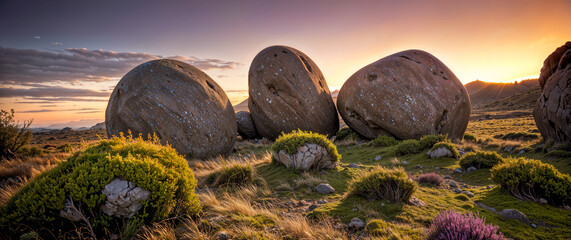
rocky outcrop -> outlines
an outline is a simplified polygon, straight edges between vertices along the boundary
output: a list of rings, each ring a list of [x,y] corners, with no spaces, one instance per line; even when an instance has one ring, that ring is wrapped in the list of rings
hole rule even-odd
[[[289,154],[283,150],[281,150],[278,152],[273,151],[273,156],[277,161],[282,163],[288,168],[298,170],[305,171],[311,168],[316,169],[331,169],[337,167],[337,162],[333,161],[333,158],[326,148],[325,148],[316,144],[307,143],[298,148],[296,153],[292,155]]]
[[[118,135],[122,132],[126,133],[130,130],[135,137],[141,134],[144,138],[151,134],[156,133],[163,143],[168,143],[181,154],[185,155],[190,154],[194,157],[203,158],[230,153],[235,142],[237,129],[235,113],[231,104],[221,87],[205,73],[190,65],[176,60],[155,60],[137,66],[123,77],[116,86],[110,98],[106,112],[106,128],[109,136]]]
[[[545,59],[539,79],[540,85],[542,88],[542,92],[533,111],[533,115],[537,126],[541,134],[545,140],[552,139],[560,143],[571,144],[571,42],[567,42],[566,44],[558,48],[550,55]]]
[[[339,121],[337,112],[327,84],[319,68],[308,56],[296,49],[285,46],[272,46],[261,51],[254,59],[249,70],[249,93],[248,106],[258,133],[263,137],[274,140],[283,132],[287,133],[297,129],[314,132],[330,136],[334,135],[338,131]]]
[[[429,150],[427,153],[427,154],[431,159],[445,157],[454,157],[454,155],[450,150],[445,147],[441,147],[433,150]]]
[[[408,50],[391,55],[364,67],[355,73],[345,82],[340,91],[337,102],[339,112],[345,121],[350,127],[369,139],[373,139],[380,135],[392,136],[398,139],[418,139],[424,135],[435,134],[446,134],[453,139],[461,139],[468,124],[471,109],[469,97],[465,88],[452,71],[436,58],[427,52],[416,50]]]
[[[106,203],[102,208],[103,212],[110,216],[123,217],[132,218],[138,210],[142,208],[142,204],[141,201],[149,199],[150,191],[135,186],[135,184],[129,181],[119,179],[115,179],[104,187],[103,193],[106,197]]]
[[[322,183],[320,184],[314,188],[315,191],[321,194],[325,194],[334,193],[335,191],[335,190],[330,184]]]
[[[259,136],[258,135],[258,134],[250,113],[246,111],[241,111],[236,113],[237,126],[238,134],[244,139],[253,139]]]

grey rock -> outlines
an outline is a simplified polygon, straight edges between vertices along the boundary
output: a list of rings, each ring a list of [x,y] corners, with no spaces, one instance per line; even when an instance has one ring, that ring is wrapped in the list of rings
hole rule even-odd
[[[258,135],[258,134],[250,113],[246,111],[241,111],[236,113],[236,117],[238,134],[244,139],[253,139],[259,136]]]
[[[462,191],[462,193],[470,197],[474,197],[474,194],[472,192],[468,191]]]
[[[317,203],[320,204],[324,204],[328,203],[328,201],[324,199],[320,199],[322,200],[318,200]]]
[[[338,162],[333,162],[333,158],[326,148],[323,147],[316,144],[306,143],[298,148],[298,150],[295,154],[291,155],[282,150],[276,153],[274,150],[272,153],[274,158],[286,166],[287,168],[305,171],[309,169],[331,169],[336,167]]]
[[[518,154],[519,155],[527,153],[524,151],[526,150],[521,150]]]
[[[335,192],[335,190],[331,185],[322,183],[320,184],[314,188],[315,191],[320,193],[323,194],[327,194]]]
[[[490,185],[488,185],[487,184],[486,189],[489,189],[487,190],[494,188]]]
[[[416,169],[417,168],[421,169],[423,167],[420,165],[416,165]]]
[[[407,161],[403,161],[402,163],[403,165],[407,165],[409,163]]]
[[[475,171],[478,169],[473,166],[470,167],[469,166],[466,170],[466,172],[470,172]]]
[[[305,200],[300,200],[297,204],[298,207],[309,205]]]
[[[103,192],[106,196],[106,201],[102,208],[103,212],[110,216],[123,217],[132,218],[142,206],[142,201],[147,200],[150,196],[150,191],[135,186],[135,184],[129,181],[119,179],[115,179],[110,183],[105,186]]]
[[[531,225],[532,228],[537,228],[537,225],[533,223]]]
[[[348,165],[348,168],[359,168],[360,166],[359,165],[355,163],[352,163]]]
[[[365,227],[366,223],[360,219],[358,218],[353,218],[349,224],[348,225],[349,228],[354,229],[358,229],[356,230],[363,229]]]
[[[452,157],[454,156],[452,152],[448,149],[445,147],[440,147],[440,148],[428,151],[427,154],[431,159],[445,157]]]
[[[454,188],[458,188],[458,186],[456,182],[455,181],[451,181],[449,184],[449,186]]]
[[[217,239],[220,240],[229,240],[231,239],[231,235],[227,232],[223,230],[221,231],[219,231],[216,235]]]
[[[462,190],[458,188],[454,188],[453,191],[456,193],[462,193]]]
[[[426,203],[423,201],[413,196],[409,199],[409,204],[410,204],[417,207],[422,207],[426,206]]]
[[[540,204],[547,204],[548,202],[546,199],[542,198],[540,198],[539,201]]]
[[[309,206],[307,210],[307,212],[310,212],[319,207],[321,205],[315,204],[313,204]]]
[[[504,209],[504,210],[498,213],[501,217],[508,219],[513,219],[517,220],[521,222],[529,225],[530,223],[529,219],[522,213],[519,211],[515,209]]]
[[[444,179],[451,179],[451,176],[450,175],[446,175],[445,174]]]
[[[375,158],[375,161],[378,161],[382,159],[383,158],[379,155],[378,154]]]
[[[460,168],[455,168],[453,171],[456,173],[463,173],[464,171]]]
[[[497,213],[497,210],[495,208],[491,207],[488,206],[483,203],[479,202],[476,202],[476,205],[481,207],[492,212]]]

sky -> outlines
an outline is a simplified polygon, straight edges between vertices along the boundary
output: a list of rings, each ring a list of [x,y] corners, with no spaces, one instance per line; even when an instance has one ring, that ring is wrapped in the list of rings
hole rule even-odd
[[[123,75],[137,65],[153,59],[168,58],[184,61],[206,72],[224,89],[234,104],[247,97],[249,64],[260,50],[273,45],[287,45],[305,52],[320,68],[331,89],[339,89],[347,78],[362,67],[391,54],[410,49],[421,49],[437,57],[451,69],[464,84],[475,80],[512,82],[516,80],[537,76],[546,57],[556,48],[571,40],[571,0],[530,1],[526,0],[492,0],[378,1],[295,0],[289,1],[186,1],[164,0],[82,1],[0,0],[0,108],[4,110],[15,109],[17,119],[21,121],[33,119],[33,127],[43,127],[58,123],[74,123],[87,126],[104,121],[106,104],[111,91]]]

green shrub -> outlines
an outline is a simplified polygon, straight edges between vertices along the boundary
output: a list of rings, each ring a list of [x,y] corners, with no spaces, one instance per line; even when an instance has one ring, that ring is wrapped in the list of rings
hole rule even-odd
[[[393,137],[389,136],[379,135],[379,136],[370,142],[369,141],[369,146],[378,147],[388,147],[396,145],[400,142]]]
[[[431,151],[433,151],[439,148],[445,147],[447,149],[452,153],[454,158],[458,158],[459,157],[459,153],[455,145],[455,144],[448,142],[441,142],[434,144],[434,145],[431,149]]]
[[[173,214],[175,207],[183,214],[196,215],[202,210],[199,201],[195,193],[196,182],[193,173],[185,159],[176,152],[173,148],[161,146],[160,141],[156,136],[151,141],[146,141],[140,138],[125,137],[121,136],[102,141],[98,144],[76,153],[56,167],[40,175],[16,193],[0,211],[0,228],[10,226],[14,228],[25,225],[30,226],[51,226],[57,230],[47,229],[51,232],[65,234],[64,230],[74,226],[68,220],[60,217],[59,212],[64,206],[64,200],[71,198],[78,209],[83,209],[97,233],[107,233],[121,228],[121,221],[116,221],[102,212],[101,207],[106,202],[106,196],[101,192],[106,185],[117,178],[131,181],[137,186],[150,191],[150,196],[148,200],[142,202],[143,206],[135,215],[132,220],[141,224],[161,220]]]
[[[555,141],[552,139],[550,139],[546,141],[542,149],[544,153],[545,152],[546,153],[551,150],[552,146],[553,148],[555,144]]]
[[[39,156],[43,155],[44,151],[43,149],[37,146],[33,146],[29,147],[28,146],[24,146],[19,149],[18,152],[20,155],[32,157]]]
[[[454,198],[462,201],[468,201],[469,199],[470,198],[466,195],[462,193],[463,194],[459,194]]]
[[[69,143],[65,143],[57,147],[57,149],[62,151],[63,152],[72,152],[73,150],[73,148],[71,144]]]
[[[447,135],[444,135],[440,134],[438,135],[427,135],[420,138],[419,142],[421,149],[421,150],[428,149],[432,148],[434,144],[438,143],[439,142],[446,142],[447,140]]]
[[[571,158],[571,151],[559,150],[552,150],[546,154],[546,156],[560,158]]]
[[[459,164],[462,168],[466,169],[473,166],[479,169],[482,168],[491,168],[499,163],[503,162],[503,158],[498,153],[490,151],[479,151],[467,153],[460,159]]]
[[[234,164],[229,166],[225,166],[221,169],[210,174],[207,178],[207,183],[213,187],[227,187],[243,186],[254,182],[254,171],[253,167],[249,164]]]
[[[514,159],[510,158],[506,162],[497,165],[491,170],[492,176],[492,180],[518,198],[526,200],[532,200],[536,201],[540,198],[544,198],[551,204],[555,206],[566,205],[571,204],[571,176],[561,173],[551,165],[537,160],[530,160],[523,158]]]
[[[359,140],[363,138],[359,135],[359,133],[348,127],[344,127],[337,132],[335,141],[345,140],[349,140],[350,139],[355,140]]]
[[[464,141],[471,142],[477,142],[477,140],[475,136],[471,134],[467,133],[463,136]]]
[[[299,130],[295,130],[290,133],[280,135],[270,149],[275,152],[282,150],[291,155],[295,154],[299,150],[297,149],[307,143],[316,144],[327,149],[328,153],[332,156],[332,161],[337,162],[341,157],[338,153],[336,146],[332,142],[328,140],[326,136],[316,133]]]
[[[369,234],[373,236],[384,236],[389,234],[388,229],[389,225],[384,221],[380,219],[376,219],[370,221],[366,224],[365,231]]]
[[[418,140],[410,139],[409,140],[405,140],[400,143],[397,148],[396,153],[397,155],[401,155],[414,154],[418,153],[422,151],[421,145]]]
[[[395,202],[408,202],[408,201],[417,188],[417,183],[411,180],[407,175],[403,168],[389,169],[381,167],[375,167],[372,171],[368,172],[364,171],[356,177],[350,182],[349,187],[351,193],[363,196],[375,200],[389,200]]]
[[[4,110],[0,110],[0,158],[12,158],[16,156],[15,154],[24,146],[29,143],[32,136],[32,132],[28,129],[33,120],[28,121],[24,121],[23,125],[19,125],[14,119],[14,115],[15,111],[11,108],[10,112]]]
[[[521,132],[513,133],[515,132],[511,132],[504,135],[497,135],[493,137],[498,138],[505,140],[515,140],[528,141],[536,139],[540,138],[539,137],[537,134]]]

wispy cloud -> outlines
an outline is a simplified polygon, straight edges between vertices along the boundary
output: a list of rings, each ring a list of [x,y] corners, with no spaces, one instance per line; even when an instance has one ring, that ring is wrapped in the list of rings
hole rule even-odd
[[[36,40],[40,40],[41,39],[40,36],[34,36],[33,39]]]
[[[164,58],[164,56],[146,53],[130,52],[119,52],[99,50],[89,50],[85,48],[67,48],[63,51],[58,52],[52,51],[46,51],[31,49],[20,49],[0,47],[0,83],[10,83],[20,85],[51,82],[99,82],[115,80],[121,77],[134,67],[147,61]],[[177,56],[169,56],[168,58],[186,62],[202,70],[219,69],[232,69],[240,65],[240,63],[231,61],[226,61],[218,59],[200,59],[195,57]]]
[[[8,88],[0,88],[0,98],[19,97],[62,97],[60,96],[69,97],[109,97],[111,93],[110,91],[100,91],[88,89],[79,89],[60,87],[37,87],[26,89],[16,88],[10,87]]]
[[[64,44],[61,42],[52,42],[51,44],[55,46],[60,46]]]
[[[79,109],[39,109],[33,110],[21,111],[21,113],[36,113],[55,112],[60,112],[73,111],[77,111],[83,113],[99,112],[103,111],[101,109],[93,108],[81,108]]]

